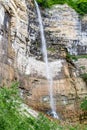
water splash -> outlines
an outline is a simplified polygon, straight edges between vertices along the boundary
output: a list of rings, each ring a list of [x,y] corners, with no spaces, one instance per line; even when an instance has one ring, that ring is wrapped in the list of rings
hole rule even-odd
[[[51,71],[49,67],[48,59],[47,52],[46,41],[43,27],[41,14],[40,11],[39,7],[36,1],[37,0],[34,0],[37,12],[38,16],[38,19],[40,31],[41,36],[42,48],[43,55],[44,61],[46,65],[46,77],[48,81],[49,86],[50,88],[49,87],[50,97],[50,105],[52,110],[53,116],[54,118],[58,118],[58,116],[56,112],[56,107],[53,97],[53,80]]]

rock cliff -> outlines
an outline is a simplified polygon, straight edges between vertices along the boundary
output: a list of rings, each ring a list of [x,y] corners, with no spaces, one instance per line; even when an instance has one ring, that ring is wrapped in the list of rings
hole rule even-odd
[[[45,64],[43,60],[42,53],[40,35],[39,26],[37,17],[37,13],[34,5],[33,0],[0,0],[0,85],[2,86],[6,84],[10,84],[11,82],[16,80],[20,82],[20,88],[22,88],[28,104],[35,107],[40,110],[45,110],[50,109],[49,102],[49,87],[48,83],[46,79]],[[49,66],[52,71],[52,76],[54,80],[53,85],[54,94],[54,98],[56,101],[57,107],[57,111],[64,115],[63,111],[61,108],[65,109],[65,113],[70,110],[74,110],[75,103],[79,102],[81,99],[87,95],[87,87],[85,82],[79,77],[80,73],[87,73],[87,65],[86,67],[87,59],[83,56],[87,54],[87,25],[86,23],[87,19],[87,15],[81,18],[76,12],[67,5],[56,5],[49,9],[41,10],[44,28],[47,44],[48,57],[49,61]],[[77,55],[81,57],[76,61],[67,58],[67,54],[73,55]],[[82,66],[84,66],[84,71],[82,70]]]

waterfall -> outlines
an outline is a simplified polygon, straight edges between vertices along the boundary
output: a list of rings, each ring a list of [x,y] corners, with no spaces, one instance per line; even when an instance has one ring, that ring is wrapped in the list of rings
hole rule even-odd
[[[56,112],[56,106],[54,102],[53,95],[53,81],[52,74],[49,67],[48,59],[47,52],[46,41],[44,33],[43,24],[42,23],[42,19],[39,7],[36,1],[37,0],[34,0],[37,12],[39,25],[41,38],[42,45],[42,49],[44,61],[46,65],[46,77],[48,81],[49,86],[50,100],[50,104],[52,111],[53,112],[51,112],[54,118],[59,118]]]

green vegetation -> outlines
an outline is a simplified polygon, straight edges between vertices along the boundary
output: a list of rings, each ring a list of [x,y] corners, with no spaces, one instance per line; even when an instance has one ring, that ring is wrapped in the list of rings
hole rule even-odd
[[[86,66],[84,66],[79,67],[83,70],[87,69],[84,67]]]
[[[20,105],[21,101],[19,97],[19,93],[17,89],[17,85],[19,84],[15,83],[10,87],[12,88],[8,88],[6,87],[0,88],[0,130],[25,130],[23,129],[28,130],[29,125],[27,121],[26,122],[26,118],[22,116],[18,110],[20,107]]]
[[[51,48],[47,48],[47,50],[54,53],[55,52],[55,48],[49,47]]]
[[[42,115],[39,115],[37,119],[31,116],[31,115],[28,117],[25,116],[21,110],[20,112],[21,107],[20,109],[20,104],[22,104],[22,100],[18,97],[21,97],[19,96],[18,87],[17,89],[18,84],[16,83],[14,83],[11,87],[7,88],[8,87],[4,87],[0,88],[0,130],[52,130],[50,129],[55,130],[57,129],[57,124],[55,122],[51,123],[51,121]]]
[[[87,81],[87,73],[83,73],[85,74],[81,74],[80,76],[86,83]]]
[[[66,58],[68,60],[73,60],[77,61],[78,60],[77,56],[69,54],[70,53],[67,53]]]
[[[86,110],[87,112],[87,97],[85,97],[82,102],[81,105],[82,110]]]
[[[83,58],[87,58],[87,55],[78,55],[76,56],[78,59]]]
[[[75,12],[77,12],[81,15],[87,14],[87,0],[37,0],[37,1],[40,5],[41,6],[45,8],[48,8],[55,4],[65,4],[66,3],[74,9],[77,11]]]
[[[67,1],[65,0],[37,0],[37,1],[41,6],[46,8],[47,6],[48,8],[55,4],[63,4]]]
[[[22,111],[20,105],[23,101],[18,97],[20,97],[18,89],[18,83],[13,83],[11,87],[7,88],[8,87],[4,87],[0,88],[0,130],[78,130],[83,129],[81,130],[86,130],[87,126],[83,125],[71,126],[73,125],[67,125],[61,126],[58,122],[60,121],[52,121],[48,119],[48,118],[41,114],[36,118],[32,117],[34,116],[29,115],[28,118],[25,114],[24,116],[23,109]],[[25,113],[25,110],[24,111]]]
[[[87,58],[87,55],[72,55],[68,53],[67,53],[66,57],[68,60],[72,60],[76,61],[81,58]]]

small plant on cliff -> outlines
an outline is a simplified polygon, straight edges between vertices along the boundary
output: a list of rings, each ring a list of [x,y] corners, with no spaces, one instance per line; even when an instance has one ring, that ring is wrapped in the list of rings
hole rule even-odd
[[[71,55],[68,53],[67,52],[66,59],[68,60],[72,60],[77,61],[78,59],[75,55]]]
[[[83,58],[87,58],[87,55],[77,55],[77,57],[78,59]]]
[[[82,110],[86,110],[87,112],[87,97],[85,97],[82,102],[81,105]]]
[[[47,48],[47,50],[54,53],[56,49],[51,47],[49,48]]]
[[[80,76],[86,83],[87,81],[87,73],[83,73],[85,74],[81,74]]]
[[[81,69],[84,70],[86,69],[85,66],[80,66]]]

